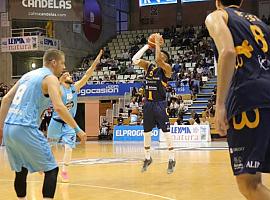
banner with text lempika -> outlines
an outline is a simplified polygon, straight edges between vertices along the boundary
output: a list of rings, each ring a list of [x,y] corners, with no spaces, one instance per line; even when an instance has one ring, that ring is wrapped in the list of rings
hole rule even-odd
[[[9,0],[9,9],[10,15],[12,19],[37,19],[42,20],[75,21],[81,21],[82,19],[83,7],[83,0]]]

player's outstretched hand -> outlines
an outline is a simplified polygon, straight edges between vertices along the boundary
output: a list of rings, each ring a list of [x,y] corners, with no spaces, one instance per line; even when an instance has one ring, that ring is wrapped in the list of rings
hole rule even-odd
[[[85,144],[86,140],[87,140],[87,136],[85,132],[83,131],[81,131],[78,133],[77,134],[81,141],[81,144]]]
[[[229,127],[228,121],[227,118],[226,110],[225,105],[221,105],[223,106],[217,106],[216,108],[215,119],[215,123],[216,129],[218,132],[220,136],[225,136],[227,135],[227,131]]]

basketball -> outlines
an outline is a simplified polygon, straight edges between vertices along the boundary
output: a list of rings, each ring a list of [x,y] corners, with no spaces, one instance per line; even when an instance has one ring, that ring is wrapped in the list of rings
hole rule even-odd
[[[148,44],[150,47],[151,48],[155,48],[155,34],[151,34],[148,39]],[[161,47],[164,43],[164,39],[162,37],[162,40],[160,41]]]

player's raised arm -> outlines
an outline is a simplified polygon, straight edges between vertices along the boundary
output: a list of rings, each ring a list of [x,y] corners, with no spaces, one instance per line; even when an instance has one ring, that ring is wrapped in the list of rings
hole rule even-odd
[[[222,135],[225,135],[228,127],[228,123],[226,117],[225,104],[234,72],[235,68],[236,56],[232,35],[227,25],[227,21],[228,17],[226,12],[222,10],[217,10],[209,15],[206,19],[205,23],[210,35],[213,39],[217,47],[219,55],[218,62],[218,67],[217,99],[216,103],[217,105],[216,123],[217,129]]]
[[[150,62],[143,59],[141,59],[141,58],[145,52],[149,49],[149,45],[147,44],[143,47],[133,56],[132,61],[134,65],[137,65],[142,68],[143,68],[146,72],[150,64]]]
[[[2,99],[0,111],[0,146],[2,141],[3,132],[2,129],[3,131],[4,122],[6,117],[11,104],[13,99],[15,95],[19,84],[18,85],[18,81],[11,89]]]
[[[98,55],[91,66],[86,72],[84,76],[83,76],[81,80],[77,81],[74,85],[77,91],[78,91],[86,84],[89,79],[93,74],[93,73],[97,66],[100,62],[101,57],[103,54],[103,50],[100,50],[100,51]]]
[[[163,69],[165,73],[166,77],[170,78],[172,73],[172,69],[170,65],[163,60],[165,59],[162,59],[161,50],[160,45],[161,47],[161,43],[160,43],[162,39],[162,36],[160,34],[156,34],[155,39],[155,45],[156,47],[155,52],[156,56],[155,58],[157,65]]]

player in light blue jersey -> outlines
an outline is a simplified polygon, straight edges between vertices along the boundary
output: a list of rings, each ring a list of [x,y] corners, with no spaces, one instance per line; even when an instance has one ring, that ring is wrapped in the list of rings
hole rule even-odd
[[[66,124],[56,112],[54,112],[48,128],[48,137],[50,141],[62,142],[64,144],[65,150],[63,158],[63,166],[60,174],[61,176],[62,182],[69,182],[68,169],[71,160],[72,154],[72,149],[75,148],[76,134],[73,128]],[[63,72],[59,79],[61,86],[62,100],[68,109],[71,115],[75,118],[77,107],[77,95],[80,90],[87,82],[92,75],[97,65],[100,61],[103,51],[101,50],[95,60],[91,66],[86,72],[82,79],[74,83],[71,76],[67,71]],[[85,135],[78,135],[83,143],[86,139]]]
[[[3,98],[0,111],[0,140],[3,137],[10,165],[15,174],[14,188],[19,199],[26,199],[26,190],[27,186],[26,182],[28,173],[39,172],[44,172],[45,176],[42,191],[44,199],[53,199],[56,187],[58,171],[59,170],[47,141],[42,132],[38,129],[40,125],[43,113],[48,107],[51,101],[55,110],[63,120],[72,127],[77,134],[83,135],[85,134],[78,126],[61,99],[59,81],[57,77],[60,76],[65,67],[65,56],[63,52],[55,49],[51,49],[46,51],[43,57],[43,67],[25,74],[12,88]]]

